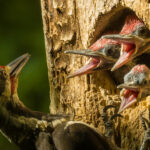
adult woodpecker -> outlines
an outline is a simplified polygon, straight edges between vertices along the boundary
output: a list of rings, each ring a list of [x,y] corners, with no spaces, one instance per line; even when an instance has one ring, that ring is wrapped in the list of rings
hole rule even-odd
[[[115,34],[105,35],[101,38],[116,40],[116,41],[121,43],[122,45],[121,51],[120,52],[120,56],[119,58],[111,70],[113,71],[119,68],[130,61],[134,58],[140,55],[141,55],[146,52],[150,49],[150,31],[147,29],[142,20],[140,20],[137,16],[133,15],[130,15],[126,17],[124,25],[122,28],[121,32],[119,34]]]
[[[46,114],[41,112],[33,111],[25,106],[19,99],[17,91],[18,81],[19,74],[22,69],[28,60],[30,56],[29,54],[24,54],[13,61],[6,66],[0,66],[0,129],[4,135],[14,142],[16,144],[23,150],[30,149],[35,150],[35,142],[40,132],[47,132],[52,133],[57,125],[65,121],[67,120],[65,119],[70,119],[70,115],[60,114],[53,115],[51,114]]]
[[[7,110],[11,113],[9,114],[15,115],[29,117],[31,117],[43,120],[49,120],[49,121],[60,118],[64,115],[51,115],[36,111],[33,111],[25,106],[19,99],[17,91],[18,83],[18,76],[20,72],[28,60],[29,60],[30,56],[29,54],[24,54],[13,61],[6,66],[0,66],[0,108],[3,107],[7,108]]]
[[[145,65],[135,65],[131,70],[131,71],[124,76],[124,83],[119,85],[118,84],[118,88],[123,88],[121,92],[120,91],[121,99],[122,99],[119,111],[120,112],[134,104],[137,100],[138,99],[140,99],[150,94],[150,69]]]
[[[85,65],[78,70],[74,73],[73,74],[68,76],[68,78],[70,78],[81,75],[86,74],[92,73],[93,71],[98,70],[107,70],[111,68],[115,62],[119,57],[120,53],[120,44],[118,42],[108,39],[101,39],[101,38],[97,40],[93,45],[88,48],[90,49],[78,50],[69,50],[64,52],[66,53],[77,54],[86,56],[91,58],[86,62],[86,65]]]

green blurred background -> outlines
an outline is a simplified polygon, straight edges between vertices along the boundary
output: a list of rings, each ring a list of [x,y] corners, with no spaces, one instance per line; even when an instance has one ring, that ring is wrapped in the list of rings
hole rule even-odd
[[[48,112],[49,100],[49,90],[47,72],[46,59],[44,45],[44,40],[42,22],[40,3],[40,0],[19,0],[3,1],[1,0],[0,3],[0,65],[5,65],[14,59],[23,54],[27,52],[31,54],[31,57],[29,61],[22,71],[19,82],[19,88],[18,90],[20,99],[30,108],[44,112]],[[0,150],[17,150],[18,148],[13,144],[9,143],[7,139],[0,133]]]

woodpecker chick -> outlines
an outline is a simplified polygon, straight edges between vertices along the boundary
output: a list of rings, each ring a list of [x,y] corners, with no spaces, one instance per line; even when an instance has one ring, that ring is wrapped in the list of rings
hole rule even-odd
[[[120,33],[119,34],[115,34],[105,35],[101,38],[116,40],[116,41],[121,43],[122,47],[121,46],[120,56],[119,58],[111,70],[113,71],[119,68],[130,61],[134,58],[146,52],[150,49],[150,31],[147,29],[142,20],[140,20],[137,16],[133,15],[127,16],[125,23]]]
[[[86,56],[91,58],[86,62],[86,65],[85,65],[81,68],[71,75],[68,76],[68,78],[70,78],[81,75],[86,74],[92,73],[93,71],[98,70],[107,70],[111,68],[115,62],[119,57],[120,53],[120,44],[118,44],[118,42],[108,39],[101,39],[101,38],[95,42],[89,49],[79,50],[69,50],[64,52],[66,53],[77,54]]]
[[[123,111],[124,109],[129,107],[137,101],[137,99],[140,99],[150,94],[150,70],[147,66],[143,65],[137,65],[131,69],[131,71],[124,76],[124,83],[119,85],[117,88],[123,88],[121,92],[120,91],[121,99],[122,99],[120,107],[119,112]]]

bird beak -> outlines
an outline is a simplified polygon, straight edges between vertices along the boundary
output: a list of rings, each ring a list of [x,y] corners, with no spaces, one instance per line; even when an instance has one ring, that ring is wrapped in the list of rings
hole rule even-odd
[[[93,60],[92,58],[90,59],[89,60],[86,64],[87,65],[85,65],[78,70],[74,73],[73,74],[68,76],[67,78],[71,78],[77,76],[90,73],[96,68],[100,61],[99,58],[96,58],[100,56],[100,54],[99,54],[95,51],[93,51],[89,49],[84,49],[82,50],[69,50],[64,52],[64,53],[71,54],[77,54],[86,56],[93,57]]]
[[[102,49],[95,51],[94,51],[90,49],[85,49],[83,50],[71,50],[65,51],[65,53],[70,54],[77,54],[86,56],[91,57],[87,63],[82,67],[74,73],[73,74],[68,76],[67,78],[71,78],[77,76],[85,74],[88,74],[98,69],[101,70],[106,70],[112,68],[112,67],[114,63],[111,62],[113,61],[110,61],[104,58],[104,55]]]
[[[71,54],[76,54],[85,56],[89,57],[98,58],[102,58],[100,59],[105,58],[106,64],[107,62],[110,63],[109,61],[115,62],[116,60],[116,58],[112,58],[111,56],[107,56],[105,52],[105,47],[102,48],[98,50],[92,51],[94,50],[89,49],[77,50],[69,50],[64,52],[64,53]],[[120,47],[119,48],[120,50]]]
[[[71,75],[70,75],[66,78],[71,78],[77,76],[90,73],[96,68],[99,63],[99,60],[94,61],[91,59],[85,64],[87,65],[85,65],[79,69]]]
[[[135,85],[131,85],[131,83],[122,83],[124,84],[120,84],[120,85],[116,87],[119,88],[123,88],[120,93],[121,99],[121,104],[119,110],[119,112],[121,112],[125,109],[129,107],[134,104],[137,100],[138,95],[140,90],[139,91],[139,87]]]
[[[30,57],[31,56],[27,53],[17,58],[13,61],[8,64],[7,66],[9,66],[10,70],[10,76],[12,77],[13,76],[17,76],[20,72],[29,59]]]
[[[121,98],[121,102],[120,107],[118,112],[120,113],[121,112],[125,109],[131,106],[135,103],[136,103],[139,92],[140,91],[134,91],[127,89],[122,89],[120,93]]]
[[[106,35],[101,38],[103,38],[115,40],[121,43],[122,44],[121,53],[119,58],[111,70],[112,71],[113,71],[119,68],[128,62],[135,57],[145,52],[149,49],[150,45],[150,38],[142,38],[133,34],[123,35],[115,34],[111,34],[113,35]]]
[[[125,88],[134,90],[135,88],[135,90],[139,88],[139,86],[135,85],[132,84],[134,83],[125,83],[118,85],[117,88]]]
[[[75,54],[87,56],[92,57],[99,57],[103,55],[104,54],[100,51],[93,51],[90,49],[85,49],[81,50],[69,50],[64,52],[64,53],[71,54]]]

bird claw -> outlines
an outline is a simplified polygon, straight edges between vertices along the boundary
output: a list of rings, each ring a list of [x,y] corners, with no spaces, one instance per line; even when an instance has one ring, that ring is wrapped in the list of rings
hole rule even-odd
[[[141,144],[140,150],[147,150],[149,148],[150,144],[149,145],[150,141],[150,121],[145,118],[142,116],[144,114],[142,113],[141,112],[140,117],[142,124],[142,126],[144,130],[145,133],[144,134],[142,145]],[[149,111],[149,120],[150,118],[150,109]]]
[[[113,115],[108,119],[107,110],[111,108],[117,108],[113,105],[108,105],[104,107],[103,112],[101,116],[105,127],[105,136],[108,137],[112,137],[114,132],[113,133],[114,129],[114,125],[113,120],[114,119],[117,117],[122,117],[122,115],[121,115],[117,113],[116,113]]]

